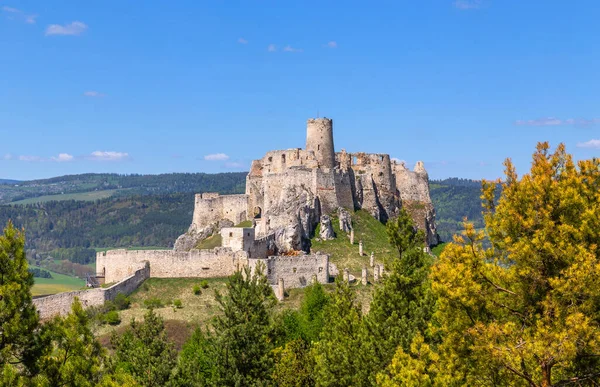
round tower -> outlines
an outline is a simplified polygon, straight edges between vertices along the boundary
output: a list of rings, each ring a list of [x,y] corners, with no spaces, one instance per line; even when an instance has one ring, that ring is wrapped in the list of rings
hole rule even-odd
[[[332,119],[326,118],[319,118],[315,119],[309,119],[307,122],[307,130],[306,151],[313,151],[320,165],[327,168],[335,168],[335,155],[333,137],[333,126]]]

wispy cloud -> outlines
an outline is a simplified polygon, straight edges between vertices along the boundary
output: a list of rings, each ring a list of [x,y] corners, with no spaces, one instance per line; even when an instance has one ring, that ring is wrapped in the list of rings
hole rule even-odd
[[[288,52],[301,52],[304,50],[297,48],[295,48],[289,45],[288,45],[284,47],[283,51]]]
[[[220,161],[229,160],[230,157],[226,154],[222,153],[218,153],[214,154],[205,155],[203,160],[212,161]]]
[[[329,41],[325,46],[325,47],[330,48],[337,48],[338,46],[336,41]]]
[[[480,0],[458,0],[454,1],[454,6],[459,9],[463,10],[467,10],[478,9],[482,7],[482,1]]]
[[[2,6],[4,7],[0,8],[4,13],[8,13],[13,15],[16,18],[26,22],[26,23],[30,24],[34,24],[36,23],[36,19],[39,15],[29,14],[28,14],[23,11],[19,9],[7,6]]]
[[[8,153],[3,156],[3,160],[12,160],[14,158],[12,154]]]
[[[267,51],[272,52],[278,51],[277,50],[277,48],[275,44],[269,44],[267,48]]]
[[[27,155],[22,155],[17,158],[21,161],[32,162],[36,162],[44,160],[39,156]]]
[[[99,91],[85,91],[83,94],[84,96],[89,97],[105,97],[106,95],[106,94],[98,92]]]
[[[67,162],[72,161],[74,160],[74,156],[67,153],[60,153],[58,156],[54,157],[51,158],[52,161],[61,162]]]
[[[593,119],[575,119],[571,118],[567,119],[563,119],[552,117],[548,117],[546,118],[535,119],[527,120],[519,120],[515,121],[515,125],[520,126],[561,126],[566,125],[581,126],[585,126],[594,125],[600,123],[600,119],[595,118]]]
[[[91,160],[98,161],[120,161],[125,160],[129,158],[129,154],[124,152],[106,151],[95,151],[90,154],[87,158]]]
[[[592,139],[588,141],[580,143],[577,144],[577,147],[581,148],[585,148],[600,149],[600,139]]]
[[[238,41],[238,43],[243,44],[247,44],[248,42],[249,41],[243,38],[239,38]]]
[[[47,27],[45,34],[46,36],[57,35],[71,35],[76,36],[82,33],[87,30],[88,26],[84,23],[79,21],[75,21],[68,24],[62,25],[54,24]]]

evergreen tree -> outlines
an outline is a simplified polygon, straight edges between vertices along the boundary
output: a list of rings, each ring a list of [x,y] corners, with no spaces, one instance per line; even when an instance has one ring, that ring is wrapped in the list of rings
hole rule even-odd
[[[33,285],[33,276],[29,271],[24,249],[25,241],[24,232],[16,230],[10,221],[0,236],[0,363],[5,369],[6,375],[15,373],[16,369],[8,370],[11,366],[18,365],[22,371],[24,367],[32,367],[37,356],[34,333],[38,327],[38,315],[32,300],[31,289]]]
[[[257,386],[269,384],[273,362],[272,355],[273,346],[272,333],[272,312],[276,301],[271,287],[266,277],[263,273],[263,268],[259,266],[253,274],[248,266],[229,277],[225,294],[216,293],[216,299],[223,314],[216,318],[213,324],[215,347],[216,376],[215,385],[240,386]]]
[[[212,385],[216,375],[215,352],[214,338],[206,334],[202,329],[197,328],[191,338],[185,343],[179,356],[177,366],[171,382],[171,386],[195,386],[199,387]]]
[[[286,343],[285,346],[279,347],[274,350],[276,360],[273,372],[273,381],[280,387],[307,387],[316,385],[312,375],[313,365],[313,359],[310,353],[310,344],[301,338],[297,338]]]
[[[71,313],[65,317],[58,316],[42,326],[41,341],[45,343],[44,352],[37,361],[38,369],[41,373],[34,379],[37,386],[94,386],[100,382],[104,361],[104,352],[100,344],[95,338],[89,326],[89,319],[77,297],[72,305]]]
[[[382,279],[383,283],[376,289],[369,313],[365,319],[369,334],[368,342],[372,347],[374,358],[375,372],[387,366],[390,362],[399,345],[407,352],[413,338],[417,334],[424,334],[434,310],[435,300],[431,291],[431,285],[428,277],[433,260],[431,256],[423,251],[423,232],[417,229],[411,217],[402,209],[399,217],[394,221],[388,223],[387,229],[390,241],[399,252],[400,256],[392,260],[385,275]]]
[[[166,385],[176,364],[176,352],[172,344],[167,339],[163,319],[151,309],[145,314],[143,323],[138,322],[134,319],[131,323],[129,329],[121,335],[115,333],[111,338],[111,343],[115,349],[113,368],[117,373],[121,370],[131,374],[141,386],[162,386]]]
[[[313,375],[317,385],[322,386],[372,386],[376,378],[372,374],[372,354],[365,352],[364,340],[367,339],[362,321],[362,314],[360,304],[356,301],[354,292],[347,283],[338,280],[334,291],[324,313],[326,322],[321,333],[320,342],[314,343],[312,352],[315,360],[314,371]]]

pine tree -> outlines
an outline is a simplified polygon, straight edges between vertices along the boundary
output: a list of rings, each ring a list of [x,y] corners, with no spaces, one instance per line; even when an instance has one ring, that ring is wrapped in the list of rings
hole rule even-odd
[[[400,256],[392,260],[388,268],[386,275],[382,278],[383,284],[376,289],[369,313],[365,320],[369,333],[368,343],[372,346],[374,355],[375,372],[384,368],[390,363],[398,345],[408,352],[413,337],[418,334],[424,335],[433,313],[435,304],[435,299],[431,291],[431,284],[428,278],[433,260],[431,256],[423,251],[423,233],[417,229],[408,213],[403,208],[399,217],[394,221],[388,223],[387,229],[390,241],[399,252]]]
[[[268,384],[271,377],[273,363],[272,354],[273,347],[272,334],[272,312],[276,301],[271,287],[266,277],[263,273],[263,268],[259,266],[253,274],[248,266],[229,277],[226,293],[222,294],[216,292],[216,299],[222,312],[221,316],[217,316],[213,324],[215,346],[216,378],[215,385],[246,386],[256,386]]]
[[[372,362],[372,354],[364,351],[364,342],[367,338],[362,319],[361,305],[356,301],[354,292],[347,283],[338,280],[333,294],[325,310],[325,325],[321,333],[320,341],[314,344],[312,352],[315,360],[314,375],[317,385],[322,386],[369,386],[374,384],[375,378],[371,371],[373,367]]]
[[[37,356],[35,341],[35,332],[38,327],[38,315],[32,300],[31,289],[33,285],[33,276],[29,271],[24,249],[25,241],[24,232],[16,230],[10,221],[0,236],[0,364],[7,367],[17,365],[21,366],[32,367]],[[12,371],[6,370],[7,374],[17,372],[13,369]]]
[[[95,338],[89,326],[89,318],[83,309],[77,297],[72,305],[71,312],[65,317],[58,316],[43,325],[41,333],[41,341],[45,343],[44,352],[37,361],[37,368],[41,373],[35,378],[36,386],[96,386],[100,381],[104,363],[104,352],[100,344]]]
[[[163,319],[152,310],[148,310],[142,323],[132,319],[129,329],[121,335],[115,333],[111,338],[111,343],[115,349],[113,360],[113,368],[117,374],[122,370],[132,375],[141,386],[165,386],[169,381],[176,364],[176,352],[172,344],[167,340]]]

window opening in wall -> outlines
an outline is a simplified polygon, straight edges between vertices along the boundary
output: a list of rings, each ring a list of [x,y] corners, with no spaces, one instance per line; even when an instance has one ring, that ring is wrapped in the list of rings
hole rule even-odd
[[[384,156],[381,156],[381,161],[384,161]]]
[[[319,144],[317,149],[320,150],[320,146]]]
[[[318,270],[319,274],[320,273],[323,271],[323,267],[319,267]]]
[[[383,176],[383,172],[379,172],[379,175],[380,177]]]
[[[268,160],[270,162],[272,162],[272,157],[269,157]]]
[[[293,273],[296,273],[297,269],[298,268],[293,268]]]
[[[285,163],[286,161],[286,156],[284,153],[282,156],[282,162]]]
[[[250,235],[250,233],[247,233],[248,238]]]
[[[229,237],[233,237],[233,233],[231,231],[229,234]]]
[[[253,214],[254,219],[260,219],[262,216],[262,210],[259,206],[255,206],[257,207],[254,207]]]

